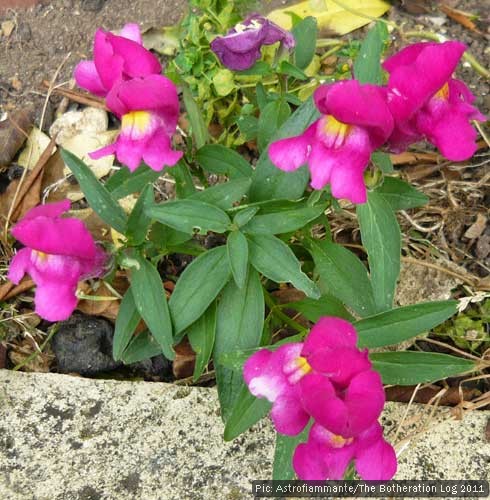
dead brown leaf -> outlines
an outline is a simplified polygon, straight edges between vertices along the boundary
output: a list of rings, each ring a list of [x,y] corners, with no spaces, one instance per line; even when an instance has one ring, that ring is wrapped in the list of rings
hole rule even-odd
[[[16,285],[9,281],[0,286],[0,300],[7,300],[12,298],[30,289],[36,285],[30,278],[24,277],[20,283]]]
[[[425,162],[438,163],[442,158],[440,154],[434,153],[427,153],[407,152],[409,151],[398,154],[390,154],[393,165],[410,164],[415,164],[421,162]]]
[[[439,404],[445,406],[457,406],[461,401],[461,394],[464,400],[470,400],[480,394],[480,391],[473,389],[462,389],[462,395],[458,387],[449,387],[439,400]],[[411,399],[416,386],[395,386],[389,387],[385,390],[387,400],[392,401],[408,403]],[[427,404],[441,391],[441,387],[436,385],[432,385],[418,390],[413,401],[413,402]]]
[[[29,106],[28,108],[12,111],[4,121],[0,122],[0,166],[8,166],[27,138],[33,126],[34,116],[34,109]]]
[[[22,371],[31,372],[38,372],[45,373],[49,372],[51,366],[54,361],[55,357],[50,348],[46,347],[43,352],[39,352],[33,344],[32,338],[24,338],[20,343],[13,345],[8,354],[10,361],[16,366],[22,363],[25,363],[21,368]],[[25,360],[31,356],[33,357],[26,364]]]
[[[175,346],[175,358],[173,362],[173,372],[174,376],[177,380],[189,377],[193,374],[195,363],[196,355],[192,349],[188,340],[186,336],[179,344]]]
[[[478,213],[477,216],[476,221],[468,228],[464,234],[464,238],[465,237],[469,239],[475,239],[482,235],[485,230],[487,226],[487,217],[482,213]]]
[[[468,14],[460,10],[454,8],[446,4],[440,4],[439,9],[443,12],[449,17],[466,28],[470,30],[479,34],[483,34],[477,28],[476,24],[471,20]]]
[[[6,367],[7,353],[5,346],[1,343],[0,344],[0,369],[4,369]]]
[[[90,287],[89,283],[85,282],[79,286],[79,290],[87,296],[104,297],[108,297],[108,300],[99,300],[83,299],[78,302],[77,309],[86,314],[98,316],[108,309],[112,303],[119,301],[111,299],[115,298],[112,293],[103,282],[97,282],[98,288],[95,290]]]

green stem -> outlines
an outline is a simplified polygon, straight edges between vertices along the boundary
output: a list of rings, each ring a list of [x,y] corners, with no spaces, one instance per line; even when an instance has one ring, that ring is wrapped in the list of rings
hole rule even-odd
[[[265,304],[269,307],[270,311],[274,316],[285,324],[291,327],[300,333],[305,333],[308,329],[292,319],[280,310],[278,305],[274,301],[268,292],[264,289]]]

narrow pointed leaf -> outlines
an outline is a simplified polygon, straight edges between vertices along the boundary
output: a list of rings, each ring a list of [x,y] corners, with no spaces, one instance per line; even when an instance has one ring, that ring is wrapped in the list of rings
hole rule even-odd
[[[246,282],[248,267],[248,243],[246,237],[240,231],[232,231],[228,237],[227,242],[227,254],[231,270],[235,283],[239,288],[243,288]]]

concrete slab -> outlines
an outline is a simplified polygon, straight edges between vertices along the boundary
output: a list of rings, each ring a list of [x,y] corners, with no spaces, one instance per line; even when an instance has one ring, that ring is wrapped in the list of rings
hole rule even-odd
[[[0,496],[1,500],[162,499],[217,499],[230,500],[251,498],[251,479],[270,479],[272,465],[274,434],[267,418],[230,444],[222,441],[223,426],[218,413],[217,395],[215,389],[193,388],[157,383],[94,380],[55,374],[29,374],[0,370]],[[439,410],[430,418],[431,408],[413,404],[397,439],[401,451],[398,479],[490,479],[490,444],[485,441],[484,431],[490,412],[471,412],[461,421],[453,420],[449,410]],[[388,437],[393,439],[406,410],[406,405],[389,403],[383,415]]]

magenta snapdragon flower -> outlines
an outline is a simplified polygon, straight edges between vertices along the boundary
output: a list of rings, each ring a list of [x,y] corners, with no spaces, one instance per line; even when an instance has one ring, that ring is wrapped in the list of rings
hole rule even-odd
[[[295,40],[291,33],[282,29],[282,28],[271,21],[257,14],[252,14],[246,19],[229,30],[225,36],[218,36],[210,44],[211,49],[216,55],[224,66],[232,70],[239,71],[250,69],[261,56],[261,47],[264,45],[271,45],[280,41],[282,46],[289,51],[293,49],[295,45]]]
[[[390,480],[397,471],[397,460],[395,451],[391,445],[384,440],[382,426],[377,422],[356,437],[344,438],[329,431],[315,422],[310,430],[307,442],[297,445],[293,457],[293,467],[299,479],[304,480],[338,480],[343,479],[346,470],[352,459],[359,476],[364,480]]]
[[[446,158],[455,161],[461,161],[470,158],[476,150],[476,132],[469,120],[485,121],[485,117],[473,105],[475,98],[466,85],[461,81],[451,77],[466,48],[463,43],[455,41],[442,43],[424,42],[410,45],[385,61],[382,67],[390,74],[388,84],[388,104],[395,121],[395,127],[392,135],[389,139],[389,145],[394,152],[404,151],[409,145],[422,139],[427,139],[437,147]]]
[[[94,42],[94,60],[80,62],[76,67],[74,73],[75,80],[79,86],[98,96],[105,97],[117,81],[146,76],[153,74],[160,74],[162,69],[160,62],[152,53],[143,47],[141,33],[137,24],[131,23],[125,25],[118,36],[100,29],[96,31]]]
[[[177,90],[172,81],[161,75],[151,75],[124,81],[120,80],[112,88],[106,98],[106,105],[121,121],[121,129],[116,142],[89,154],[91,158],[96,159],[114,153],[120,162],[128,166],[131,171],[135,170],[143,161],[155,171],[160,171],[166,166],[173,166],[179,161],[183,153],[172,149],[172,136],[176,129],[179,112],[179,104]]]
[[[251,356],[244,365],[244,378],[253,396],[266,398],[273,403],[271,417],[278,432],[288,435],[295,435],[302,431],[311,417],[331,432],[344,438],[354,437],[363,432],[376,422],[382,410],[385,399],[382,383],[379,374],[372,370],[366,351],[361,351],[356,347],[357,335],[353,326],[342,318],[324,317],[319,320],[303,343],[293,343],[282,346],[275,351],[263,349]]]
[[[86,278],[99,276],[103,273],[107,256],[96,244],[83,222],[75,218],[64,218],[60,216],[70,208],[70,200],[64,200],[59,202],[44,205],[33,208],[12,229],[13,236],[25,245],[14,257],[10,265],[8,277],[13,283],[18,284],[26,272],[30,275],[37,286],[35,294],[35,312],[41,317],[49,321],[67,320],[77,305],[76,289],[79,281]]]
[[[368,84],[363,85],[355,80],[348,80],[319,86],[314,95],[315,103],[322,116],[310,126],[301,135],[276,141],[269,148],[269,156],[272,164],[285,171],[292,171],[307,163],[311,174],[311,186],[316,189],[321,189],[330,183],[332,195],[337,198],[346,198],[355,203],[366,203],[366,189],[363,177],[364,171],[368,165],[372,152],[383,144],[393,131],[393,119],[386,103],[386,93],[382,88]]]

